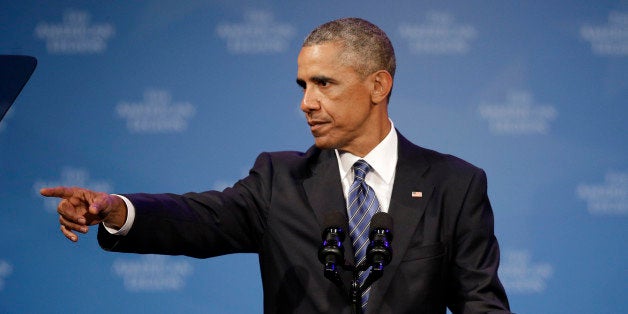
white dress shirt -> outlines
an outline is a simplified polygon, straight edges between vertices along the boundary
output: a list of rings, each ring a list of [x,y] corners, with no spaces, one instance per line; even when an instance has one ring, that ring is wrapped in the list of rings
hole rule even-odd
[[[340,177],[343,189],[343,193],[347,202],[348,209],[348,195],[350,187],[354,180],[354,174],[352,170],[353,165],[358,159],[363,159],[370,165],[371,169],[367,174],[365,180],[368,185],[374,189],[382,212],[388,212],[395,175],[398,156],[398,138],[394,128],[394,125],[391,120],[391,129],[386,137],[374,148],[365,157],[361,158],[350,153],[336,151],[340,173]]]

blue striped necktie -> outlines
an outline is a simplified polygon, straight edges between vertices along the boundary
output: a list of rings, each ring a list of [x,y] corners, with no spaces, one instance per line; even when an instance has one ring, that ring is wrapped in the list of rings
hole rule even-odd
[[[371,217],[381,209],[374,190],[365,182],[366,175],[370,169],[370,165],[365,161],[361,159],[354,163],[353,168],[355,178],[350,188],[348,197],[349,201],[349,226],[356,263],[356,267],[366,259],[366,252],[369,241],[369,236],[368,231]],[[370,287],[362,293],[362,308],[365,312],[370,292]],[[360,272],[359,277],[360,285],[368,276],[369,270]]]

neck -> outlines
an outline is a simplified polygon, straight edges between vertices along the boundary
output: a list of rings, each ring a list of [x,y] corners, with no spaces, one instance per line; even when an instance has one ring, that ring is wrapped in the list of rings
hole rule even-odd
[[[376,147],[380,143],[381,143],[391,130],[391,124],[390,120],[386,116],[386,119],[382,119],[380,123],[374,128],[375,132],[366,138],[360,139],[362,141],[344,149],[339,150],[343,152],[348,152],[356,156],[360,157],[364,157]]]

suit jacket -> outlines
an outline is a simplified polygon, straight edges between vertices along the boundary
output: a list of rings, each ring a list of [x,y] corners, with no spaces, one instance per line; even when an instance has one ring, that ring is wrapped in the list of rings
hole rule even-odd
[[[277,152],[260,154],[248,176],[222,192],[212,191],[180,195],[168,194],[126,194],[137,209],[133,227],[126,236],[112,236],[101,227],[98,236],[100,246],[109,251],[186,255],[201,258],[240,252],[258,253],[264,292],[264,308],[266,313],[350,313],[350,301],[347,290],[338,288],[323,276],[322,266],[317,257],[324,217],[327,211],[347,212],[334,150],[321,150],[313,146],[306,152]],[[445,313],[448,306],[453,313],[509,313],[507,297],[497,275],[499,260],[499,247],[493,231],[493,215],[487,194],[486,175],[482,170],[460,159],[416,146],[399,134],[398,162],[389,211],[394,223],[393,256],[382,277],[372,286],[367,313]],[[348,236],[344,244],[347,263],[353,263],[351,243]],[[347,272],[342,276],[346,287],[350,286],[351,274]],[[422,192],[422,197],[412,197],[412,192]]]

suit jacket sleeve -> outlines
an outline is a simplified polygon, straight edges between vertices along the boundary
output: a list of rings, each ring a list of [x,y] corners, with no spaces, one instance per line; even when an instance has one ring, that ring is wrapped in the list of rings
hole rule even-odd
[[[211,191],[179,195],[173,194],[125,194],[136,207],[136,216],[134,224],[126,236],[117,236],[109,234],[101,224],[97,238],[102,248],[109,251],[177,255],[185,255],[201,258],[240,252],[257,252],[264,232],[270,192],[271,171],[269,166],[269,157],[263,153],[258,158],[248,177],[239,181],[231,188],[227,188],[223,192]]]
[[[507,297],[497,275],[499,263],[499,249],[497,241],[494,235],[493,214],[487,194],[487,182],[485,172],[478,169],[472,177],[465,194],[462,205],[457,217],[454,217],[454,226],[453,247],[451,256],[453,260],[450,272],[451,279],[450,283],[453,293],[449,295],[449,306],[453,313],[510,313]]]

